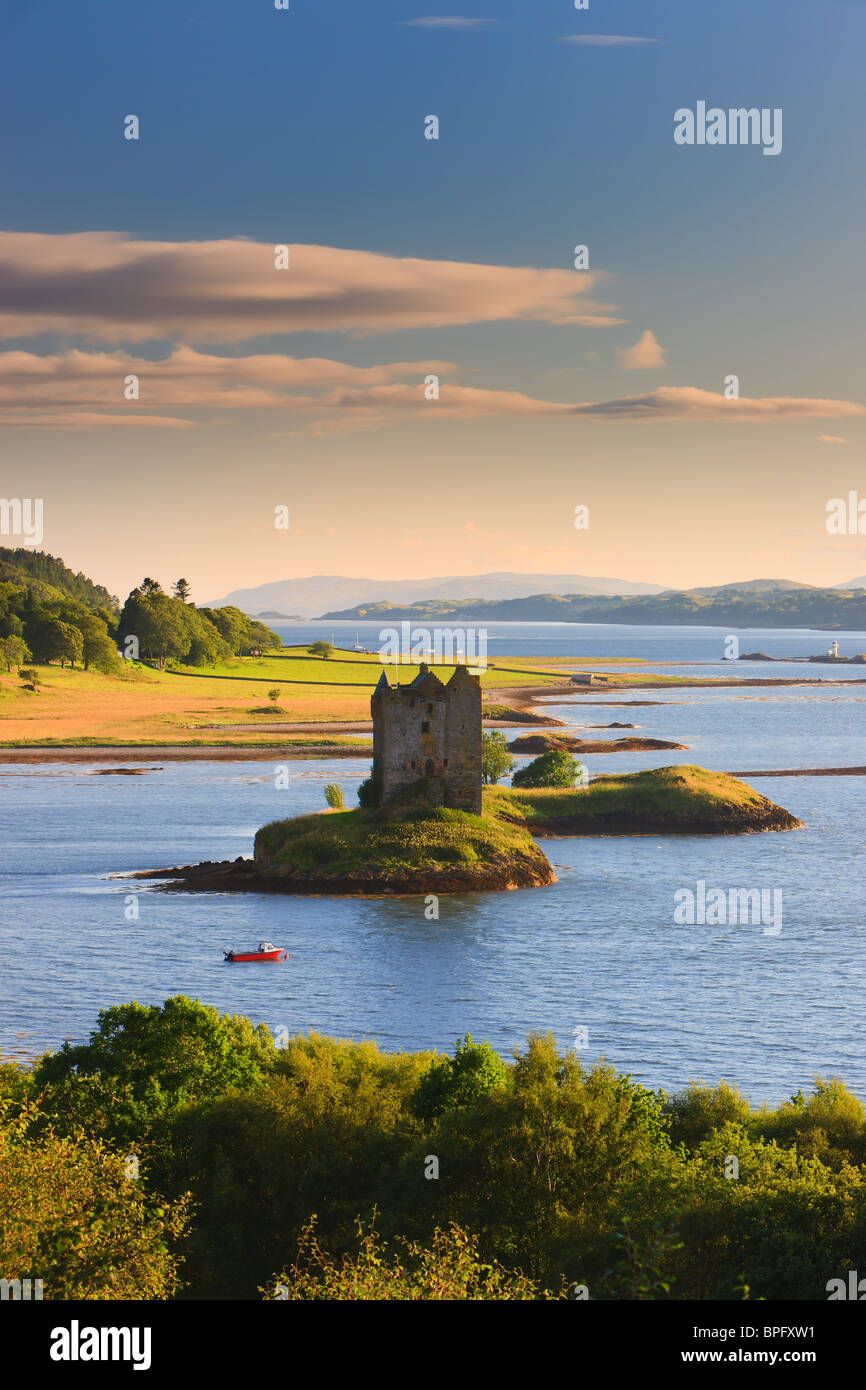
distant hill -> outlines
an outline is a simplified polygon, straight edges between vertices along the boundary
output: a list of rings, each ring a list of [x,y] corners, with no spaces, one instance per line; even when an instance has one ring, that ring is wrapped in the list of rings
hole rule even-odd
[[[663,591],[663,586],[615,579],[576,575],[492,572],[484,574],[415,580],[383,580],[323,575],[277,581],[252,588],[236,590],[206,606],[234,605],[250,615],[266,610],[316,617],[328,610],[384,600],[410,605],[420,600],[467,600],[476,595],[488,600],[504,600],[529,596],[540,591],[594,595],[615,594],[655,594]]]
[[[838,590],[851,590],[866,589],[866,575],[853,579],[847,583],[839,584],[833,587]]]
[[[705,586],[693,588],[685,592],[698,595],[715,596],[744,591],[756,594],[767,594],[781,591],[802,590],[812,589],[814,586],[784,579],[757,579],[716,586]],[[666,594],[680,591],[666,590]]]
[[[66,595],[72,598],[94,612],[103,607],[115,613],[119,611],[118,599],[102,586],[95,583],[81,572],[74,572],[65,565],[63,560],[46,553],[25,548],[12,549],[0,547],[0,582],[8,582],[31,589],[40,597],[47,600]]]
[[[438,622],[448,626],[486,622],[562,622],[724,626],[732,630],[747,627],[808,627],[826,630],[866,630],[866,593],[848,593],[799,585],[752,589],[748,583],[709,591],[696,590],[636,596],[592,596],[569,594],[538,594],[518,599],[499,601],[476,600],[449,604],[439,601],[402,606],[387,602],[359,605],[351,609],[323,614],[326,620],[378,620],[389,625],[399,621]]]

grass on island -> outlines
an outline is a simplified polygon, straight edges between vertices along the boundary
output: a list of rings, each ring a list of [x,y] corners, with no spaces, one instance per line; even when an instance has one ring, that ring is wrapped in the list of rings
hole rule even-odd
[[[277,870],[347,874],[372,869],[379,873],[485,865],[500,858],[536,857],[539,852],[526,829],[486,812],[480,817],[458,810],[439,808],[404,819],[383,819],[362,810],[344,810],[273,822],[258,830],[255,843],[256,858]]]
[[[492,813],[516,820],[531,830],[560,821],[570,822],[570,828],[583,821],[588,827],[620,826],[628,823],[665,830],[716,824],[721,828],[739,825],[761,827],[769,821],[777,828],[792,828],[800,823],[745,783],[724,773],[685,764],[632,773],[597,777],[584,789],[531,789],[489,788],[484,798]]]
[[[693,766],[678,766],[597,779],[586,789],[544,789],[520,791],[499,787],[484,788],[482,816],[450,809],[425,809],[401,814],[390,805],[377,813],[351,809],[272,822],[257,832],[254,857],[268,872],[349,874],[361,871],[381,873],[459,866],[479,866],[507,858],[533,858],[540,853],[531,837],[561,821],[564,834],[581,833],[581,820],[590,832],[611,828],[627,834],[630,826],[679,833],[792,828],[800,822],[737,779]]]

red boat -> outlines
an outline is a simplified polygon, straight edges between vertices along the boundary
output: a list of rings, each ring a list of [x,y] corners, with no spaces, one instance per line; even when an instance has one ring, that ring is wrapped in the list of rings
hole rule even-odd
[[[276,947],[271,942],[260,942],[256,951],[246,952],[224,951],[224,957],[227,962],[241,963],[248,962],[260,962],[277,961],[288,958],[288,952],[282,948]]]

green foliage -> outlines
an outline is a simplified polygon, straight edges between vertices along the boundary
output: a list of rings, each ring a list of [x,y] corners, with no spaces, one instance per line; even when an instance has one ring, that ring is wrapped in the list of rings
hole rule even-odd
[[[367,779],[360,784],[358,791],[358,801],[361,808],[370,810],[377,809],[381,803],[382,785],[381,776],[374,767]]]
[[[70,1134],[82,1127],[114,1144],[151,1143],[158,1149],[163,1144],[167,1120],[179,1106],[190,1103],[208,1103],[234,1088],[249,1092],[262,1082],[274,1052],[273,1038],[263,1024],[255,1028],[243,1017],[220,1015],[216,1009],[179,995],[166,1000],[163,1005],[143,1006],[134,1002],[100,1011],[98,1024],[87,1044],[72,1046],[65,1042],[58,1052],[43,1058],[35,1070],[35,1086],[50,1088],[42,1107],[56,1129]]]
[[[281,691],[279,687],[273,687],[267,691],[267,697],[275,707],[280,695]]]
[[[751,1112],[748,1101],[733,1087],[722,1081],[716,1088],[706,1088],[693,1083],[685,1090],[675,1094],[666,1101],[665,1110],[670,1119],[670,1135],[672,1144],[683,1144],[691,1153],[717,1129],[728,1123],[744,1126],[748,1124]]]
[[[14,666],[20,668],[23,662],[33,660],[32,653],[22,638],[16,635],[11,635],[0,640],[0,660],[5,664],[7,672],[11,670]]]
[[[505,732],[498,730],[483,730],[482,735],[482,753],[481,762],[482,782],[489,785],[497,783],[500,777],[508,774],[516,765],[515,759],[508,753]]]
[[[421,1080],[410,1102],[412,1113],[425,1122],[434,1119],[449,1111],[472,1105],[493,1089],[506,1086],[508,1079],[508,1069],[500,1057],[485,1041],[479,1044],[472,1042],[471,1035],[467,1034],[465,1039],[458,1039],[453,1060],[445,1057],[435,1059]]]
[[[315,641],[306,649],[311,656],[327,659],[331,658],[335,649],[331,643],[324,641]]]
[[[328,784],[325,788],[325,798],[328,805],[333,808],[342,810],[344,807],[344,800],[342,791],[338,784]]]
[[[131,1004],[104,1011],[88,1044],[47,1056],[31,1070],[0,1062],[0,1264],[6,1277],[45,1277],[47,1297],[166,1297],[175,1294],[181,1267],[190,1297],[228,1299],[287,1296],[293,1300],[358,1298],[461,1299],[561,1297],[564,1282],[586,1284],[591,1299],[825,1299],[827,1281],[862,1265],[866,1236],[866,1172],[863,1105],[837,1080],[817,1080],[811,1094],[753,1112],[734,1087],[692,1087],[667,1099],[601,1063],[586,1068],[575,1053],[559,1054],[550,1036],[534,1036],[510,1064],[466,1035],[449,1059],[428,1053],[381,1053],[374,1044],[295,1036],[276,1049],[267,1030],[177,996],[158,1008]],[[140,1155],[140,1180],[125,1177],[123,1155]],[[431,1155],[439,1163],[439,1181],[426,1177]]]
[[[24,1124],[5,1117],[0,1123],[0,1268],[4,1278],[42,1278],[45,1300],[94,1299],[129,1300],[169,1298],[180,1286],[179,1263],[173,1251],[189,1225],[187,1197],[166,1204],[148,1196],[141,1181],[131,1179],[122,1155],[110,1153],[100,1142],[85,1135],[61,1138],[50,1132],[37,1139],[26,1137]]]
[[[372,1222],[366,1232],[359,1221],[357,1230],[358,1252],[346,1253],[338,1264],[321,1249],[315,1235],[315,1222],[311,1222],[302,1233],[294,1265],[261,1290],[267,1299],[294,1301],[393,1300],[408,1301],[549,1300],[551,1296],[520,1273],[480,1259],[474,1235],[453,1224],[446,1230],[435,1229],[427,1246],[414,1241],[401,1241],[406,1253],[407,1264],[378,1237]]]
[[[120,641],[130,634],[138,639],[141,656],[157,661],[161,670],[171,660],[192,666],[214,666],[233,656],[249,655],[282,646],[279,636],[232,605],[217,609],[198,608],[179,595],[168,597],[156,580],[147,578],[127,598],[120,617],[118,631]],[[175,590],[187,581],[176,581]]]
[[[72,599],[89,611],[98,612],[101,608],[116,614],[119,607],[118,600],[104,588],[94,583],[81,572],[75,573],[66,567],[62,560],[44,552],[22,547],[14,549],[0,547],[0,580],[20,590],[28,590],[38,599],[52,603],[67,597]]]
[[[583,771],[581,766],[570,753],[562,750],[552,750],[542,754],[514,773],[511,785],[516,788],[534,788],[545,787],[572,788]]]

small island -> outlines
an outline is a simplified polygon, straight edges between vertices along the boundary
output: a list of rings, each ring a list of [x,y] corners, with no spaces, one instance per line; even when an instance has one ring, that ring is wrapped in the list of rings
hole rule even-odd
[[[533,838],[607,835],[736,834],[795,829],[803,823],[734,777],[689,765],[600,778],[585,788],[545,788],[522,791],[501,787],[484,788],[481,815],[430,804],[431,787],[422,778],[416,793],[376,809],[336,810],[272,822],[257,831],[253,857],[137,873],[135,878],[169,880],[160,886],[173,891],[245,891],[313,895],[387,896],[492,891],[543,886],[557,881],[551,865]]]
[[[372,773],[359,790],[360,809],[343,809],[341,796],[329,810],[268,823],[256,833],[253,858],[142,872],[134,877],[167,880],[162,886],[173,890],[282,892],[298,894],[378,896],[496,891],[549,885],[556,881],[555,872],[534,838],[580,835],[731,834],[793,829],[802,823],[733,776],[692,766],[678,766],[594,779],[588,786],[558,785],[501,788],[483,764],[481,681],[464,666],[457,666],[446,685],[424,664],[409,685],[392,685],[383,673],[371,699],[374,738]],[[554,745],[539,761],[557,754],[573,765],[560,735],[531,735]]]
[[[681,743],[651,738],[627,737],[610,740],[583,740],[572,736],[555,734],[528,734],[519,736],[508,743],[507,747],[510,752],[521,754],[536,754],[558,750],[585,754],[648,751],[687,750],[688,746]]]

